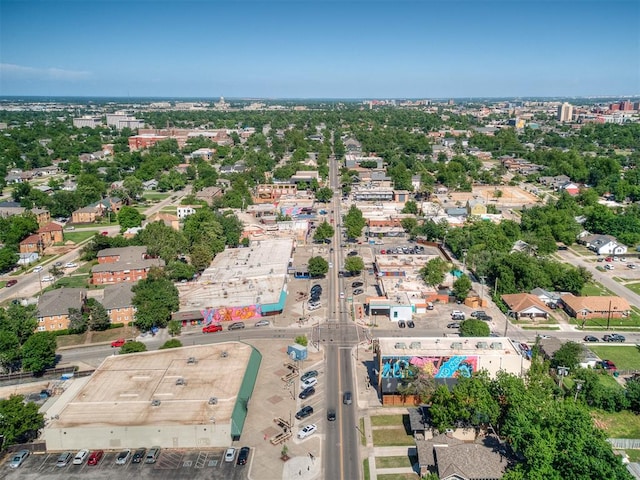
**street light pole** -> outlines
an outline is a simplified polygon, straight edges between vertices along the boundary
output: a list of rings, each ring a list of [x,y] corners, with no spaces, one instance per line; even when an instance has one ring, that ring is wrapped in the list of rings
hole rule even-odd
[[[610,327],[611,313],[611,304],[612,302],[610,298],[608,310],[607,325],[607,330],[608,332]]]

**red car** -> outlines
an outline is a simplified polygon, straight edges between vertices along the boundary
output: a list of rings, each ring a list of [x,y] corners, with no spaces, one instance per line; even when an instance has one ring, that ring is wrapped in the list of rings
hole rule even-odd
[[[104,454],[104,450],[97,450],[92,452],[88,458],[87,465],[93,466],[97,465],[100,461]]]
[[[7,280],[6,287],[11,287],[17,284],[18,282],[17,280],[13,279],[8,281]]]
[[[104,236],[108,236],[109,232],[108,231],[104,231],[100,233],[102,234],[100,235]]]
[[[202,330],[203,333],[212,333],[216,332],[221,331],[223,330],[222,326],[218,324],[211,324],[203,327]]]
[[[116,340],[111,343],[111,347],[122,347],[125,343],[125,339],[121,338]]]

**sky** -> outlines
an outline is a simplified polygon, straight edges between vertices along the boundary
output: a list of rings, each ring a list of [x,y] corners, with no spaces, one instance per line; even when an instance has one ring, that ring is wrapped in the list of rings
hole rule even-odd
[[[238,1],[194,0],[178,1],[158,0],[0,0],[0,96],[17,95],[67,96],[279,98],[425,98],[640,95],[640,0],[476,0],[472,1],[338,0]]]

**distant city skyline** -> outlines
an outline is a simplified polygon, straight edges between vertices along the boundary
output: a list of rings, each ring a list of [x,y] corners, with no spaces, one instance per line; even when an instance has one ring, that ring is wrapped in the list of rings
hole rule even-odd
[[[0,5],[0,96],[87,96],[120,97],[348,99],[357,98],[598,97],[633,96],[640,95],[640,2],[632,0],[498,1],[335,1],[331,0],[222,2],[210,1],[69,1],[1,0]]]

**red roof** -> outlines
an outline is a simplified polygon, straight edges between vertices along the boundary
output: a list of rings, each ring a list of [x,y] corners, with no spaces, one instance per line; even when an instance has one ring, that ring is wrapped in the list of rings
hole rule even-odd
[[[20,242],[20,244],[37,244],[42,242],[42,240],[40,236],[36,234],[34,234],[29,236]]]
[[[38,233],[42,233],[56,231],[61,231],[63,230],[62,226],[54,222],[51,222],[47,224],[38,229]]]

